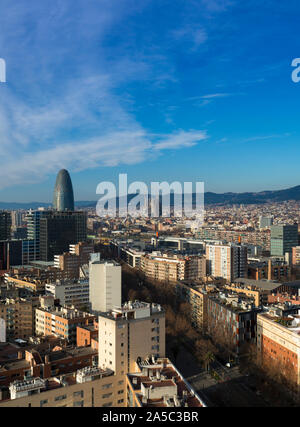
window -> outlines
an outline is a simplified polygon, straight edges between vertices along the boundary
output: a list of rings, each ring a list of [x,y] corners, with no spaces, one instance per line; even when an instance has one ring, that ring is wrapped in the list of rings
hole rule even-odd
[[[54,400],[57,401],[63,400],[67,398],[67,397],[66,393],[65,395],[56,396]]]
[[[102,407],[111,407],[112,406],[112,402],[108,402],[110,403],[103,404]]]
[[[102,386],[102,389],[107,389],[112,387],[112,383],[108,383],[110,384],[106,384]]]
[[[102,397],[104,399],[109,397],[112,396],[113,393],[111,392],[112,393],[103,394]]]
[[[73,392],[73,396],[76,397],[82,397],[83,399],[84,395],[84,393],[82,390],[80,391]]]
[[[40,403],[40,407],[42,407],[46,404],[48,403],[48,399],[44,399],[46,400],[41,400]]]
[[[73,403],[73,407],[83,407],[84,405],[84,401],[83,400],[81,401],[77,401]]]

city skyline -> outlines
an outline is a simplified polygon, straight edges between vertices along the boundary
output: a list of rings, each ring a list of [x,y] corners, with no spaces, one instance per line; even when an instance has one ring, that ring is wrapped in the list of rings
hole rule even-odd
[[[96,200],[96,187],[100,181],[114,181],[119,173],[127,173],[131,181],[204,181],[206,190],[218,193],[273,190],[288,188],[300,184],[297,172],[299,148],[298,97],[300,85],[292,81],[292,61],[299,56],[299,46],[292,32],[297,23],[298,2],[275,6],[270,0],[262,4],[256,0],[244,6],[230,0],[206,0],[186,2],[165,0],[159,3],[146,0],[136,5],[130,0],[116,6],[116,1],[91,2],[88,8],[81,2],[34,2],[30,14],[24,1],[14,5],[5,0],[2,6],[0,44],[0,56],[6,61],[6,83],[0,83],[0,144],[2,154],[0,164],[0,201],[51,201],[45,195],[51,192],[57,170],[64,168],[70,171],[75,189],[75,200]]]

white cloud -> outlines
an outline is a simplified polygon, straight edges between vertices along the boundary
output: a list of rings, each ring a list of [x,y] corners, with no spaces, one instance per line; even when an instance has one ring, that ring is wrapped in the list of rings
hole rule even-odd
[[[110,167],[122,164],[133,164],[145,161],[150,156],[158,156],[162,151],[190,147],[205,139],[207,135],[201,131],[174,131],[167,135],[154,135],[145,129],[135,116],[135,104],[123,87],[138,82],[161,86],[166,81],[176,81],[171,66],[159,52],[155,51],[148,56],[143,54],[135,55],[128,49],[111,59],[111,53],[104,42],[113,27],[136,7],[134,0],[129,0],[119,10],[116,6],[117,1],[103,0],[104,12],[99,14],[99,2],[92,2],[88,8],[84,2],[75,3],[45,0],[42,5],[35,1],[36,7],[29,13],[26,5],[13,4],[7,0],[3,0],[6,13],[0,14],[0,51],[8,60],[8,83],[1,86],[0,107],[0,188],[35,182],[44,178],[62,168],[78,171],[104,166]],[[201,28],[193,28],[192,32],[187,32],[177,36],[189,38],[195,48],[206,41],[206,32]]]

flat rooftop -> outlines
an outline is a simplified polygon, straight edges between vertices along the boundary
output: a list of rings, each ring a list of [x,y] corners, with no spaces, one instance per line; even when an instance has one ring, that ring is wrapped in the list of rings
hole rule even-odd
[[[109,319],[119,320],[123,320],[136,318],[146,318],[150,316],[155,313],[164,313],[164,310],[161,305],[157,304],[138,301],[128,302],[124,303],[121,307],[115,307],[111,310],[107,312],[100,313],[100,317],[105,317]]]
[[[283,285],[285,283],[275,281],[263,280],[258,280],[242,278],[238,278],[234,280],[234,284],[239,284],[248,286],[250,285],[254,286],[263,290],[272,291]],[[300,280],[299,282],[299,287],[300,285]]]

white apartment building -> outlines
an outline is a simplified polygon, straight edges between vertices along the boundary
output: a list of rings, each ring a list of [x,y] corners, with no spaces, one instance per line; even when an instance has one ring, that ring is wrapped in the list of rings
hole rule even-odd
[[[121,305],[122,300],[121,289],[121,267],[116,261],[102,261],[99,259],[93,257],[89,264],[89,278],[90,300],[92,310],[98,312],[105,312]]]
[[[63,280],[57,281],[53,283],[47,283],[45,286],[45,290],[47,295],[52,295],[56,299],[60,299],[60,305],[73,305],[77,308],[86,307],[89,303],[89,283],[88,279],[82,279],[77,280]]]
[[[102,313],[99,317],[99,324],[98,322],[99,334],[99,365],[102,369],[106,367],[121,375],[130,372],[136,372],[136,360],[143,360],[149,357],[165,357],[165,313],[163,309],[160,305],[136,301],[126,303],[119,308],[115,308],[107,313]]]

